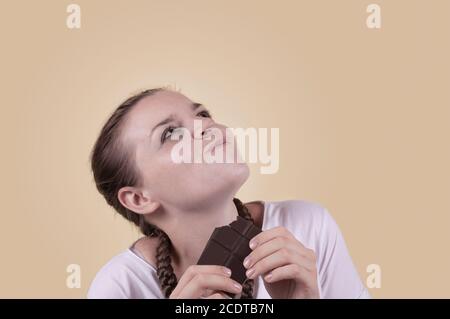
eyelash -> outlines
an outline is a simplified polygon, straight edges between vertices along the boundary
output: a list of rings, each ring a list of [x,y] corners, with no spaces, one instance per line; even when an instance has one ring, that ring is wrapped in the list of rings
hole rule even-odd
[[[199,116],[200,114],[204,114],[206,115],[202,117],[204,117],[211,118],[211,114],[209,113],[210,112],[205,110],[200,112],[196,115]]]
[[[167,140],[169,136],[168,137],[167,133],[172,133],[175,128],[176,130],[176,127],[172,126],[168,126],[163,132],[161,136],[161,142],[162,144]],[[211,118],[211,115],[208,110],[207,112],[206,110],[198,113],[197,116],[203,116],[201,117]]]
[[[167,133],[170,131],[171,134],[175,128],[176,127],[170,126],[166,128],[163,132],[161,136],[161,143],[164,143],[167,138],[168,138]]]

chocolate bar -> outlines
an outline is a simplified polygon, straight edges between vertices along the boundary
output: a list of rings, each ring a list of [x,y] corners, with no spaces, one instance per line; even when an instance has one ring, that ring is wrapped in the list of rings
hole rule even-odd
[[[248,254],[252,251],[249,245],[250,240],[255,236],[262,231],[262,230],[249,220],[238,215],[236,220],[225,226],[215,228],[204,249],[197,263],[199,265],[221,265],[227,267],[232,270],[231,278],[243,285],[247,277],[245,273],[246,269],[243,265],[243,261]],[[235,295],[228,292],[224,292],[233,299]]]

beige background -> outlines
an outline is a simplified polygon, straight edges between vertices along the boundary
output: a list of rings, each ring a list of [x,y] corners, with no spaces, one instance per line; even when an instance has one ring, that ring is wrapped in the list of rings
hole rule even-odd
[[[365,282],[367,264],[377,263],[382,267],[382,288],[369,290],[374,297],[450,297],[450,213],[450,84],[450,0],[349,1],[76,1],[82,8],[82,29],[70,31],[65,25],[67,1],[10,1],[1,2],[0,34],[1,44],[1,182],[2,217],[0,228],[0,297],[83,298],[93,277],[100,267],[140,235],[132,226],[108,207],[95,189],[89,168],[88,156],[94,141],[107,116],[125,97],[141,89],[170,84],[178,86],[183,93],[209,107],[217,119],[231,127],[280,127],[280,171],[274,175],[260,175],[258,165],[252,165],[252,176],[239,194],[243,201],[298,199],[316,201],[327,207],[340,225],[356,265]],[[366,27],[366,6],[372,2],[380,4],[382,11],[382,30],[371,30]],[[67,289],[66,284],[66,266],[72,262],[82,266],[82,285],[81,289]]]

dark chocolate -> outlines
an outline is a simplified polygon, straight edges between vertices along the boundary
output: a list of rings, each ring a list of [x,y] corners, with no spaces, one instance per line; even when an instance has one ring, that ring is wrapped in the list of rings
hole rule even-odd
[[[252,251],[249,246],[249,241],[255,236],[262,231],[262,230],[249,220],[246,219],[238,215],[236,220],[228,225],[215,228],[204,249],[197,263],[199,265],[221,265],[227,267],[232,270],[231,278],[240,283],[243,284],[247,278],[245,273],[247,269],[243,265],[243,261],[248,254]],[[232,298],[236,295],[226,292],[224,292]]]

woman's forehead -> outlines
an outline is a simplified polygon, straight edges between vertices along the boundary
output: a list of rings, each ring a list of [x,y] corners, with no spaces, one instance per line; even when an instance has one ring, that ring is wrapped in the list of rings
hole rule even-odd
[[[193,102],[181,93],[169,91],[161,91],[149,96],[145,97],[138,102],[133,109],[134,113],[153,113],[156,115],[163,113],[172,112],[177,110],[182,111],[189,108]]]
[[[124,133],[124,138],[126,139],[130,138],[134,140],[145,137],[157,124],[171,116],[183,116],[183,114],[190,115],[192,112],[193,106],[193,102],[185,96],[178,92],[162,91],[150,96],[148,96],[139,101],[130,111],[125,122]]]

